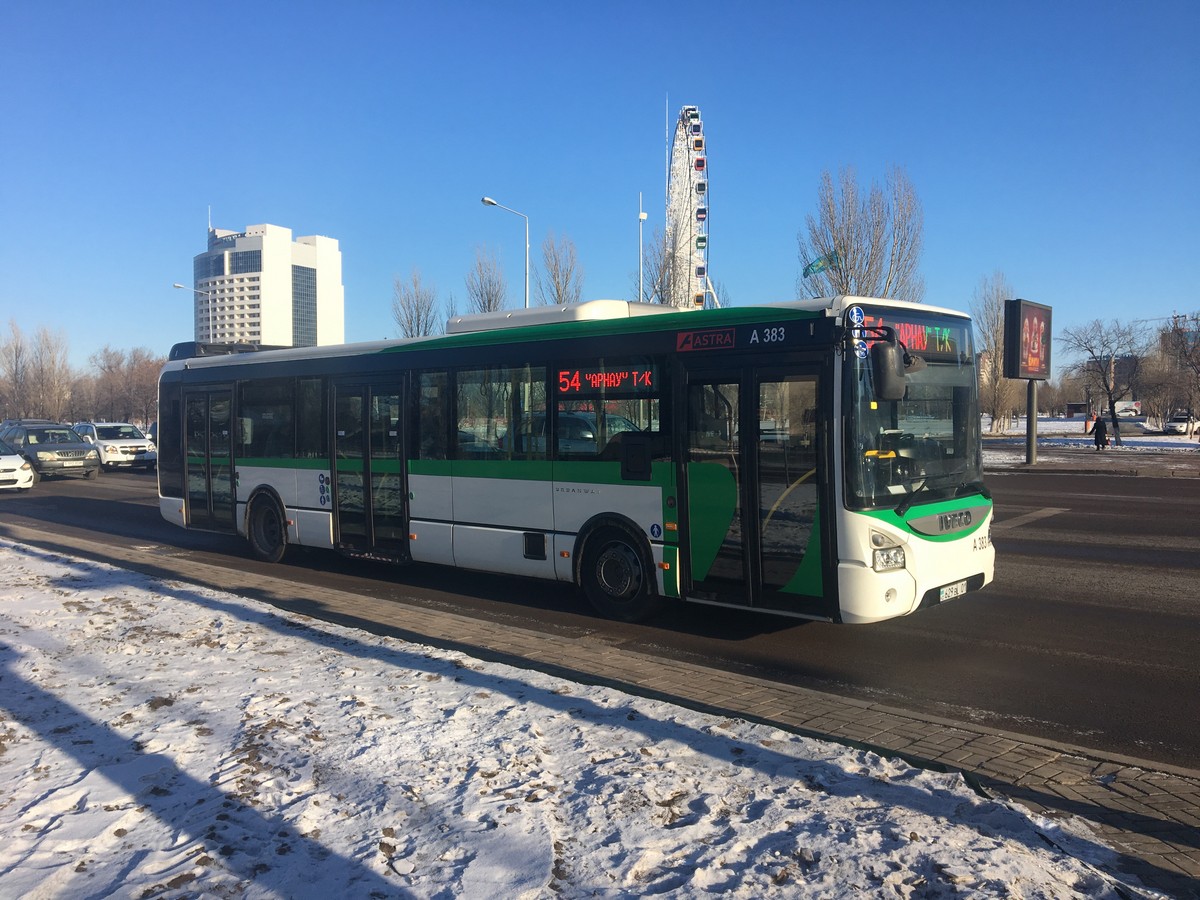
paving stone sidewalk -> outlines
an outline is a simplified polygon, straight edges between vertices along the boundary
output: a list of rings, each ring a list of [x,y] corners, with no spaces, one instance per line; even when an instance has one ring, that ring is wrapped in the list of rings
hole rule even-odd
[[[594,683],[704,711],[759,721],[809,736],[866,746],[885,755],[900,755],[917,764],[960,771],[985,792],[1010,799],[1045,817],[1076,816],[1088,821],[1099,838],[1119,852],[1118,870],[1171,897],[1200,898],[1200,771],[1177,768],[916,713],[643,654],[613,644],[600,636],[558,636],[340,591],[311,587],[303,598],[296,598],[294,582],[240,571],[237,576],[236,591],[287,610],[517,666],[539,670],[586,683]],[[20,527],[0,525],[0,537],[97,559],[158,577],[183,579],[222,590],[230,590],[230,569],[195,561],[178,548],[116,548],[74,536],[52,537]],[[157,561],[163,556],[173,557],[166,567]]]

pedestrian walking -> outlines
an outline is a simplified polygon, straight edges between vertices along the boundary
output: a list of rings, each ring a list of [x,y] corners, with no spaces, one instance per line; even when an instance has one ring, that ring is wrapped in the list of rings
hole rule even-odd
[[[1107,437],[1107,427],[1102,416],[1097,416],[1092,429],[1096,450],[1099,451],[1106,447],[1108,442]]]

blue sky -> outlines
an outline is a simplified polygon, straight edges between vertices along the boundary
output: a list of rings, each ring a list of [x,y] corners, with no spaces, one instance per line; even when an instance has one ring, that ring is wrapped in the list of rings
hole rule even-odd
[[[466,305],[465,277],[479,245],[497,254],[507,278],[510,307],[523,304],[523,221],[479,202],[485,193],[529,216],[534,262],[549,231],[574,241],[585,272],[584,298],[631,297],[636,291],[639,191],[648,214],[646,237],[663,224],[668,118],[688,103],[702,110],[710,163],[710,271],[736,305],[793,299],[798,271],[796,236],[814,205],[820,173],[852,165],[864,184],[903,166],[924,204],[926,302],[966,309],[982,277],[1001,270],[1020,296],[1053,306],[1057,330],[1097,318],[1151,318],[1200,309],[1200,5],[1193,2],[925,3],[512,3],[258,2],[236,4],[32,2],[5,3],[0,40],[0,316],[30,334],[43,326],[63,331],[76,366],[104,345],[162,353],[191,335],[192,296],[170,285],[191,282],[191,259],[204,249],[209,207],[215,227],[237,230],[265,222],[338,239],[343,253],[347,341],[393,337],[392,280],[417,268],[442,296]]]

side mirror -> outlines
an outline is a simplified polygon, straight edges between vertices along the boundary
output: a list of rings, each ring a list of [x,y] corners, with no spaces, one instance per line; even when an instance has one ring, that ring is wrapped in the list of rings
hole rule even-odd
[[[886,401],[898,401],[904,398],[906,387],[904,361],[904,355],[898,343],[894,339],[887,341],[875,341],[869,349],[874,391],[877,398]]]

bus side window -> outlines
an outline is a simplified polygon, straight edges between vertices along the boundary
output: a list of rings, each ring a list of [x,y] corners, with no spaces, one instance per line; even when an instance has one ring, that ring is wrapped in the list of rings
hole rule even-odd
[[[446,425],[449,418],[449,404],[448,377],[445,371],[421,373],[418,378],[418,401],[416,407],[416,439],[412,444],[417,458],[427,460],[444,460],[448,458],[448,431]]]
[[[523,365],[457,371],[456,375],[457,459],[546,459],[545,447],[522,439],[530,430],[525,421],[546,413],[546,368]]]
[[[257,381],[246,381],[241,384],[236,435],[238,456],[253,458],[289,458],[294,455],[295,435],[295,423],[293,415],[295,379],[281,378]]]
[[[298,378],[296,404],[296,457],[311,459],[324,459],[328,457],[328,429],[326,423],[326,404],[323,378]]]

